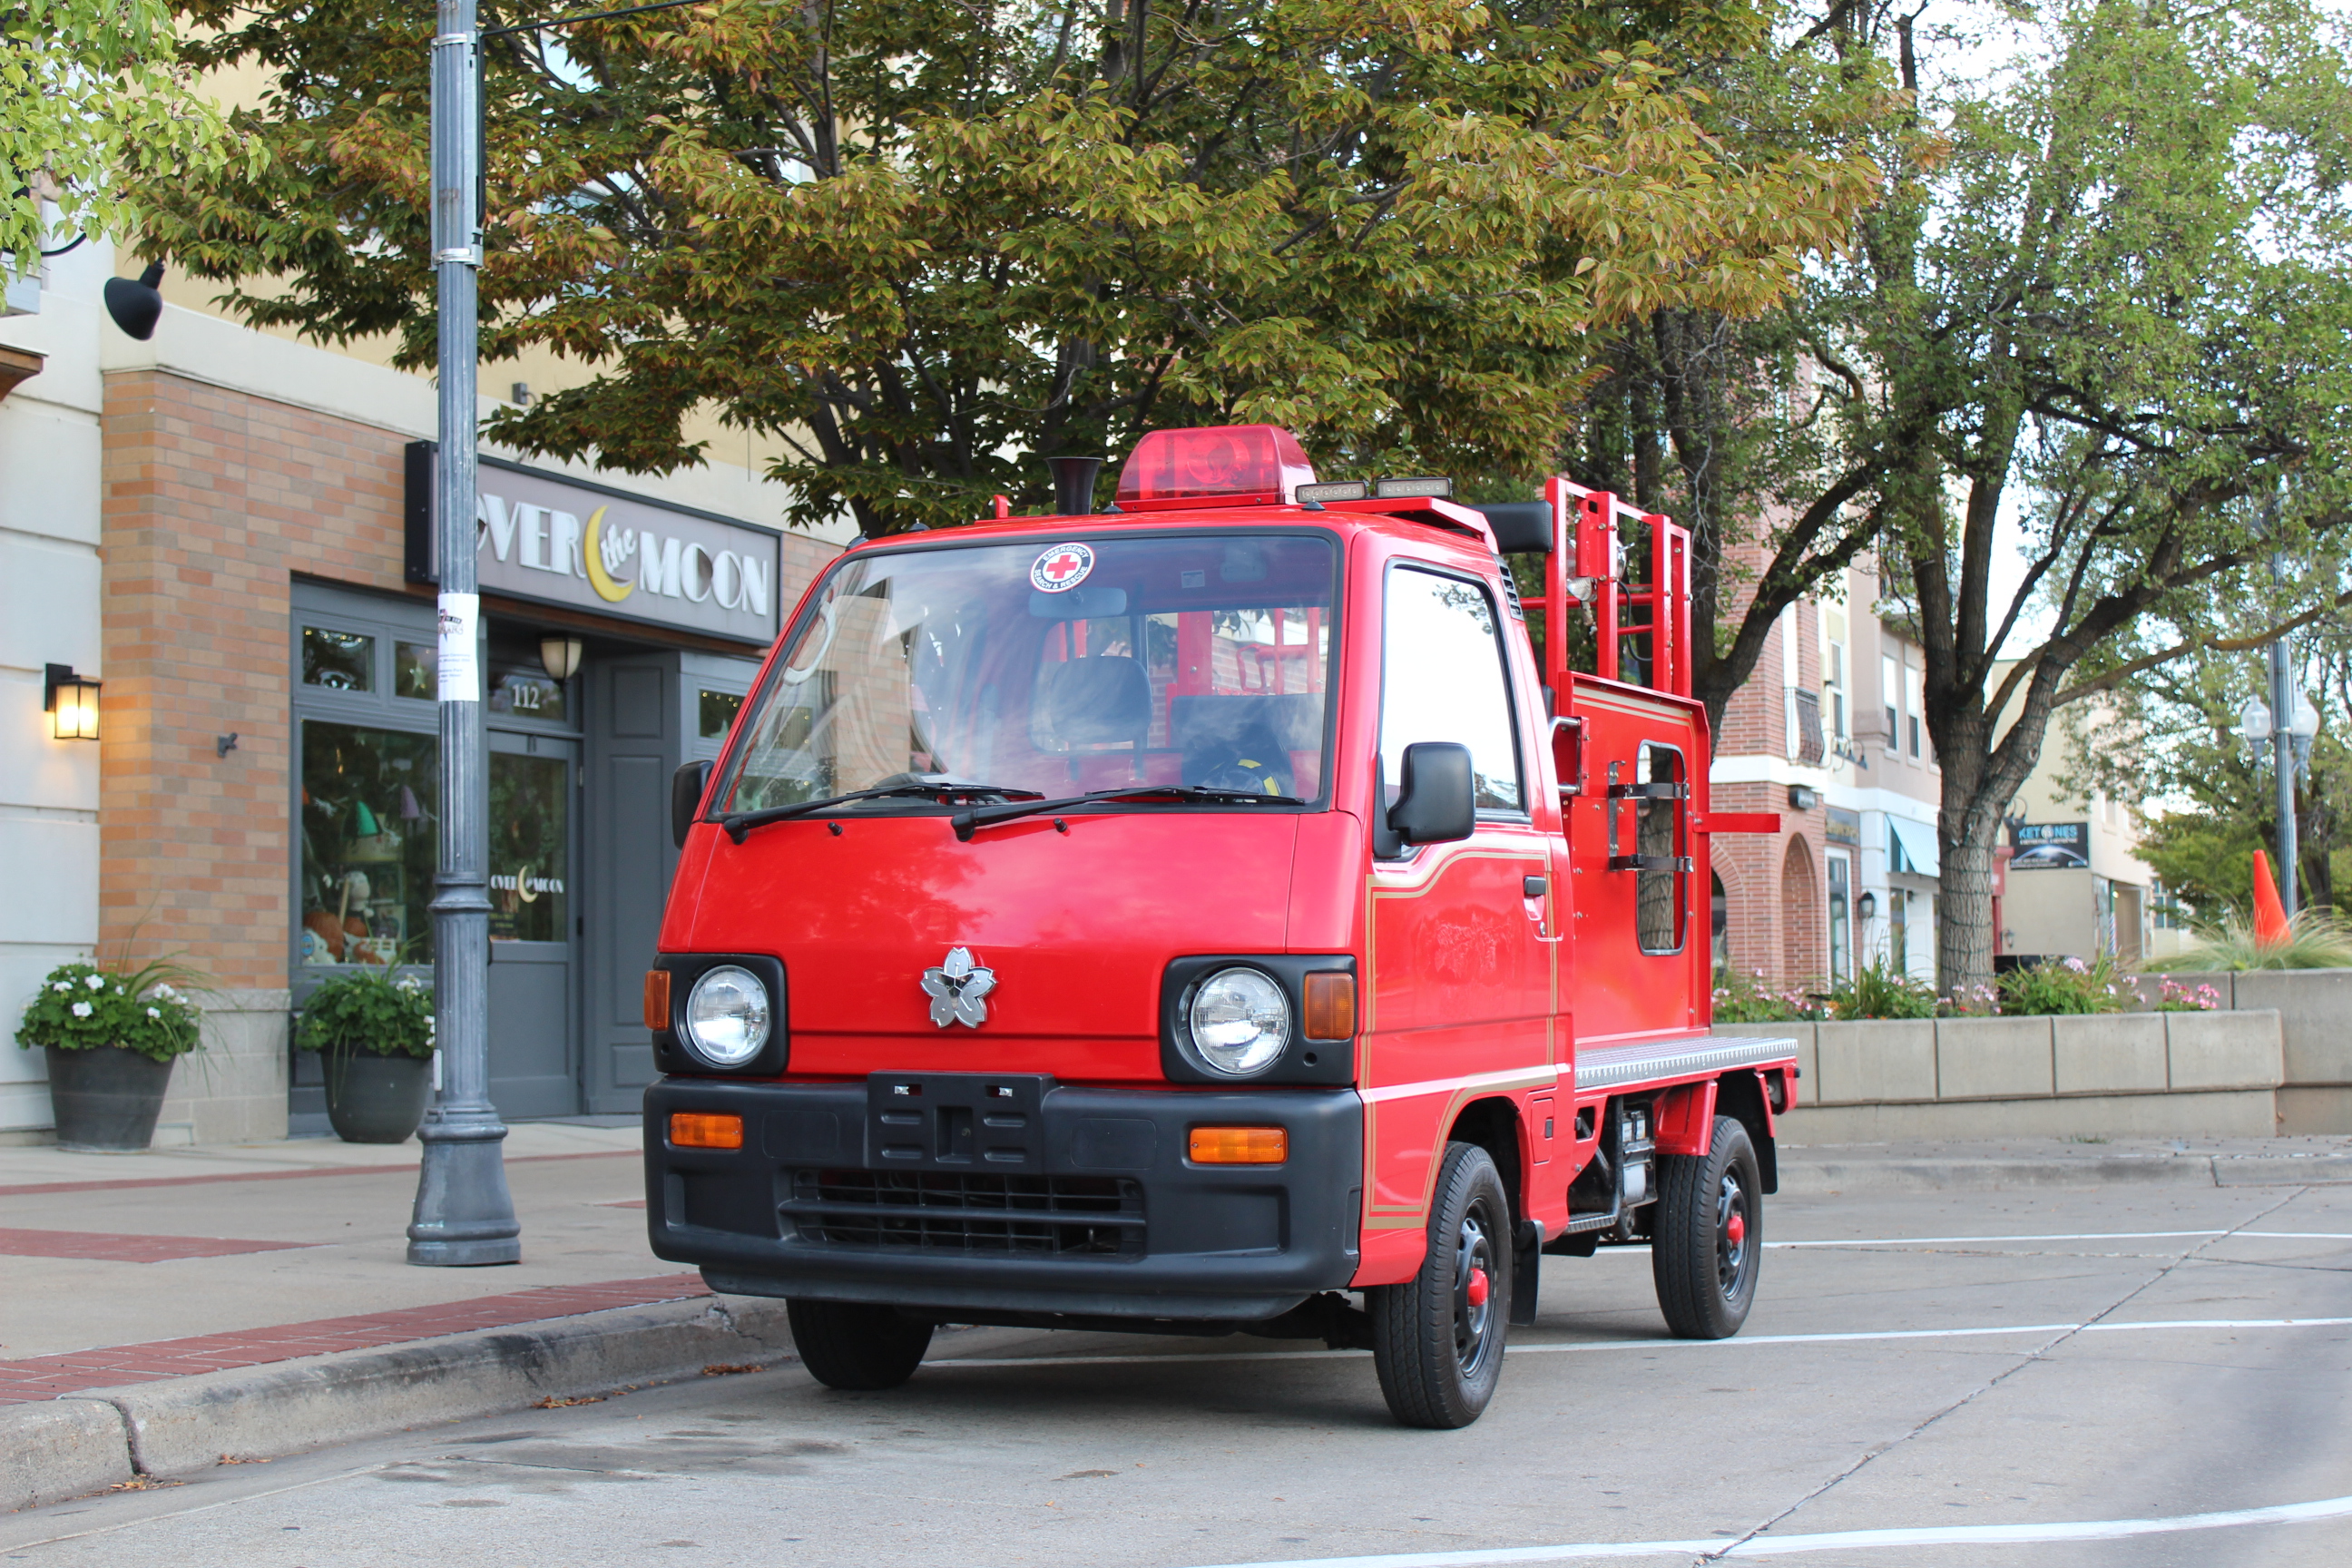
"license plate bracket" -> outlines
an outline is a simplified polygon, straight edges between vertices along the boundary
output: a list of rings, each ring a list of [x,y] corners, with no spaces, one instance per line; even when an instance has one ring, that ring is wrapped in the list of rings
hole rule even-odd
[[[877,1072],[868,1076],[866,1150],[866,1169],[1030,1174],[1045,1173],[1043,1100],[1054,1083],[1048,1074],[919,1072]]]

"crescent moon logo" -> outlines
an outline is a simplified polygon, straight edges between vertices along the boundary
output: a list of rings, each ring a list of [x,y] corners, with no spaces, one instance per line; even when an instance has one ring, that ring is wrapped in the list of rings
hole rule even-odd
[[[586,526],[583,554],[586,574],[594,592],[605,601],[617,604],[633,593],[634,584],[614,580],[604,567],[602,552],[603,524],[606,508],[599,507],[591,516]]]
[[[519,868],[515,880],[519,901],[523,902],[536,901],[540,890],[532,885],[530,867],[526,865]]]

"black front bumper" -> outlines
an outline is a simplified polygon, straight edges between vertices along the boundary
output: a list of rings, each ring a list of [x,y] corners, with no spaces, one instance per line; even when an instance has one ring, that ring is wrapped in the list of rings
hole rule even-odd
[[[652,1250],[661,1258],[699,1266],[712,1288],[732,1293],[876,1302],[937,1313],[942,1320],[1009,1314],[1245,1321],[1275,1317],[1318,1290],[1345,1289],[1358,1268],[1363,1138],[1361,1100],[1352,1089],[1139,1090],[1066,1087],[1035,1077],[1006,1085],[985,1075],[919,1074],[930,1091],[919,1154],[876,1119],[888,1089],[877,1084],[786,1084],[675,1077],[655,1082],[645,1098],[648,1226]],[[1288,1160],[1272,1166],[1204,1166],[1188,1160],[1189,1131],[1201,1124],[1280,1125],[1288,1131]],[[974,1095],[1003,1092],[1021,1126],[1002,1148],[957,1146],[950,1102],[987,1109]],[[732,1113],[744,1119],[743,1148],[732,1151],[671,1147],[666,1132],[673,1111]]]

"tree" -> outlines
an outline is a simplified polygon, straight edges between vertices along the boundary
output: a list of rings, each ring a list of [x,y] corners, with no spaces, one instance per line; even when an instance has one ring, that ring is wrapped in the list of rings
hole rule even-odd
[[[23,276],[37,271],[39,254],[92,233],[122,233],[130,214],[116,173],[130,148],[138,146],[159,164],[199,171],[221,168],[230,153],[218,111],[191,91],[187,74],[176,62],[171,9],[164,0],[0,0],[0,253],[6,268]],[[44,218],[44,198],[58,207],[54,226]]]
[[[2343,200],[2352,110],[2336,26],[2302,0],[2254,0],[2189,12],[2158,0],[2070,0],[2019,28],[2016,58],[1985,84],[1932,76],[1931,44],[1958,60],[1961,38],[1921,36],[1911,15],[1872,13],[1860,25],[1889,33],[1907,86],[1947,138],[1948,155],[1868,216],[1853,255],[1819,268],[1795,313],[1810,353],[1838,396],[1834,416],[1853,502],[1874,514],[1885,605],[1924,648],[1926,718],[1941,769],[1941,983],[1955,991],[1990,979],[1992,854],[2010,803],[2036,763],[2053,713],[2094,693],[2138,621],[2201,594],[2242,592],[2249,566],[2277,552],[2302,562],[2337,546],[2352,466],[2352,233]],[[2028,551],[2022,588],[1997,595],[1994,548],[2004,517],[2021,524]],[[2021,652],[2003,647],[2037,613],[2049,623]]]
[[[2277,598],[2240,605],[2208,596],[2194,625],[2186,628],[2158,618],[2144,626],[2133,641],[2158,644],[2158,655],[2179,648],[2184,628],[2195,638],[2195,648],[2118,676],[2101,697],[2128,744],[2077,746],[2074,784],[2120,798],[2155,798],[2171,804],[2147,817],[2138,854],[2168,889],[2207,921],[2227,910],[2251,915],[2252,853],[2275,847],[2276,775],[2269,761],[2258,766],[2238,730],[2240,705],[2251,695],[2271,700],[2266,644],[2280,604],[2306,596],[2285,584]],[[2299,902],[2307,906],[2341,905],[2352,889],[2352,629],[2332,616],[2314,618],[2292,643],[2296,684],[2320,714],[2320,729],[2295,793]],[[2085,702],[2066,710],[2068,721],[2094,704]]]
[[[1865,505],[1871,471],[1838,448],[1834,388],[1824,386],[1806,321],[1792,300],[1756,317],[1675,304],[1640,315],[1599,336],[1598,375],[1584,397],[1564,468],[1582,483],[1621,493],[1643,511],[1669,513],[1692,531],[1694,688],[1718,730],[1732,694],[1748,679],[1782,611],[1848,566],[1877,537],[1878,517]],[[1917,123],[1873,37],[1848,0],[1827,0],[1824,5],[1783,16],[1773,47],[1690,64],[1685,75],[1706,86],[1705,124],[1737,156],[1814,138],[1872,163],[1884,200],[1915,198],[1900,187],[1940,157],[1940,138]],[[1760,552],[1760,569],[1742,564]]]
[[[1706,96],[1678,68],[1756,50],[1774,18],[1742,0],[1599,9],[1532,0],[1465,6],[1432,0],[1061,0],[970,5],[942,0],[715,0],[711,6],[505,36],[485,43],[489,208],[481,291],[488,355],[544,344],[594,368],[593,380],[500,416],[490,433],[519,447],[654,472],[698,460],[680,422],[700,407],[786,445],[770,476],[793,487],[800,521],[851,511],[867,532],[980,516],[992,491],[1041,502],[1051,493],[1033,454],[1117,451],[1150,425],[1244,419],[1286,423],[1345,470],[1541,473],[1563,444],[1597,327],[1669,308],[1752,315],[1788,291],[1805,258],[1835,246],[1872,195],[1874,174],[1825,101],[1819,132],[1728,154],[1705,125]],[[225,0],[177,0],[208,33],[187,54],[194,65],[259,67],[271,89],[236,121],[267,153],[259,170],[194,180],[146,166],[149,247],[229,289],[245,319],[332,341],[389,331],[409,368],[433,355],[425,193],[427,13],[386,0],[340,0],[253,14]],[[544,11],[491,0],[486,28]]]

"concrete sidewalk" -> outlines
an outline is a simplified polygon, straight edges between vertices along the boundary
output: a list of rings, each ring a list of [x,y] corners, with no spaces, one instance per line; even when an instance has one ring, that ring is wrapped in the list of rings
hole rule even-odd
[[[0,1150],[0,1510],[232,1459],[268,1458],[331,1442],[674,1378],[791,1359],[780,1301],[712,1296],[695,1274],[653,1258],[646,1246],[638,1129],[541,1123],[516,1127],[505,1150],[525,1251],[518,1266],[468,1269],[417,1268],[404,1262],[418,1146],[355,1146],[320,1139],[103,1157],[36,1147]],[[1781,1190],[1790,1195],[2153,1184],[2193,1186],[2352,1183],[2352,1137],[2086,1143],[2050,1140],[1901,1145],[1782,1146]]]

